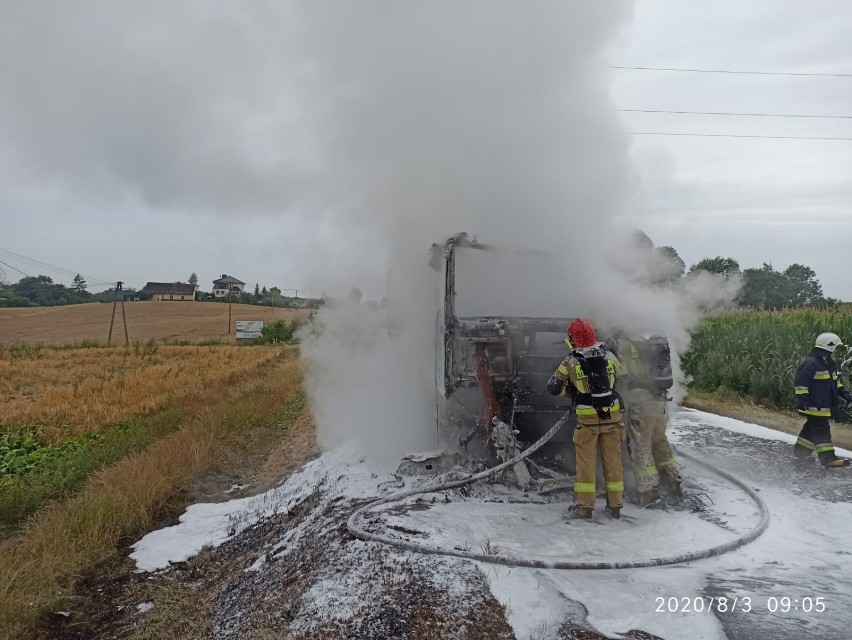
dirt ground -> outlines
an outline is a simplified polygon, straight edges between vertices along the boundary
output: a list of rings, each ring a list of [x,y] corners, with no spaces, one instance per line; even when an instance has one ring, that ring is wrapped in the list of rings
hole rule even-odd
[[[226,342],[234,340],[233,323],[238,320],[262,320],[266,322],[307,317],[311,311],[236,304],[231,306],[231,323],[229,327],[229,307],[228,303],[198,302],[135,301],[124,304],[130,342],[151,340],[197,340],[216,339]],[[114,306],[105,302],[54,307],[7,308],[0,309],[0,344],[10,344],[18,342],[64,345],[82,341],[95,341],[106,344]],[[124,329],[121,305],[117,305],[111,344],[124,345]]]

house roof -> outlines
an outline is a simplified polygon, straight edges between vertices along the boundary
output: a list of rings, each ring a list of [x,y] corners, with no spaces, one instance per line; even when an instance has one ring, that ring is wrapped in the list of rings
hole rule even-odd
[[[152,294],[193,295],[196,289],[195,285],[180,283],[168,283],[148,282],[141,291]]]
[[[213,281],[214,285],[220,284],[225,285],[236,284],[245,285],[246,283],[238,279],[223,273],[222,277]]]

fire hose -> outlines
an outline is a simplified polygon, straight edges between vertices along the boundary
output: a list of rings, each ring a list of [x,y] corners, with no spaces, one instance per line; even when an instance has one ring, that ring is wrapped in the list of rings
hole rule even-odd
[[[680,452],[680,456],[712,472],[742,489],[757,505],[760,515],[760,521],[753,529],[731,541],[702,550],[638,561],[596,562],[574,562],[566,561],[552,562],[521,558],[511,558],[454,549],[435,547],[364,530],[359,523],[365,513],[379,506],[400,501],[413,496],[455,489],[492,476],[525,459],[549,441],[566,422],[567,414],[537,441],[515,457],[491,468],[463,479],[443,482],[416,489],[400,492],[373,501],[354,511],[347,521],[347,531],[356,538],[367,542],[377,542],[417,553],[458,557],[487,563],[529,568],[576,570],[644,568],[684,563],[721,555],[739,548],[755,540],[767,529],[769,522],[769,512],[765,503],[756,491],[734,476],[690,455]]]

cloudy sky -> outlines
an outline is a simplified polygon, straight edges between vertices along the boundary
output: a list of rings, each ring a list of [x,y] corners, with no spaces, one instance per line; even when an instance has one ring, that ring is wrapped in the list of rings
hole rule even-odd
[[[847,77],[689,73],[621,70],[613,78],[612,90],[616,107],[623,109],[847,116],[835,119],[621,113],[626,130],[633,131],[747,135],[852,138],[852,13],[852,5],[842,1],[763,0],[747,2],[679,2],[675,0],[639,0],[614,59],[622,66],[841,74]],[[827,295],[852,300],[852,180],[852,140],[807,140],[698,137],[634,136],[632,157],[642,182],[648,216],[646,229],[657,243],[675,246],[688,265],[705,256],[721,255],[735,257],[743,267],[756,267],[765,261],[780,269],[798,261],[815,269]]]
[[[605,9],[582,9],[574,27],[569,3],[541,2],[553,13],[549,21],[505,3],[446,3],[357,3],[253,1],[244,3],[10,2],[0,4],[0,265],[9,281],[43,272],[64,283],[71,280],[12,253],[106,282],[121,279],[140,288],[147,281],[185,280],[194,270],[205,290],[222,273],[281,289],[344,294],[354,283],[381,296],[387,233],[428,216],[424,203],[546,210],[543,228],[559,225],[555,203],[596,216],[606,208],[619,217],[600,217],[607,225],[642,226],[658,244],[674,245],[688,264],[715,254],[736,258],[745,269],[770,261],[777,269],[799,261],[814,267],[828,295],[852,300],[852,141],[638,135],[629,132],[852,138],[852,120],[619,112],[615,109],[852,116],[852,8],[842,0],[690,3],[666,0],[608,3]],[[831,76],[692,73],[611,69],[616,66],[839,74]],[[511,235],[512,214],[472,218],[481,239]],[[547,167],[558,162],[576,169],[567,181],[596,187],[559,192]],[[419,205],[395,218],[372,210],[402,207],[414,190]],[[564,109],[571,126],[560,127],[555,105],[568,103],[573,90],[585,100]],[[415,226],[424,249],[445,226]],[[452,199],[421,195],[457,181]],[[397,177],[391,194],[374,187],[385,173]],[[528,167],[513,191],[502,183],[520,167]],[[449,131],[467,143],[457,149],[438,139]],[[470,194],[492,190],[492,200]],[[416,118],[417,136],[407,129]]]

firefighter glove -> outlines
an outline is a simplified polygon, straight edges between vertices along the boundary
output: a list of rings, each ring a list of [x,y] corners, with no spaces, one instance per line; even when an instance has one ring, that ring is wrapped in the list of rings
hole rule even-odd
[[[547,390],[549,394],[554,395],[559,395],[562,391],[564,385],[564,381],[553,375],[549,380],[547,384]]]

